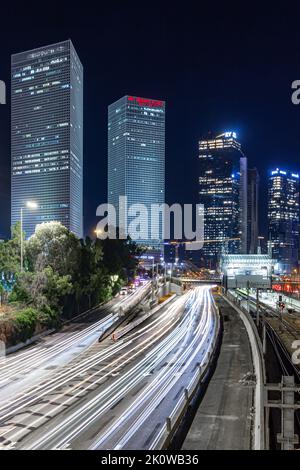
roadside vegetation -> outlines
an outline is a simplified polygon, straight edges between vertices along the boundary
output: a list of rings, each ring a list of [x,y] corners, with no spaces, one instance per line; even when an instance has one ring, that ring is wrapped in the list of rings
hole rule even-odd
[[[22,342],[43,331],[59,327],[64,319],[70,319],[84,311],[110,299],[135,274],[141,250],[136,244],[129,239],[125,240],[93,240],[88,237],[84,240],[80,240],[59,222],[51,222],[38,225],[33,235],[27,241],[23,233],[24,253],[24,267],[21,271],[21,255],[20,251],[21,233],[19,224],[13,227],[11,239],[0,244],[0,340],[5,342],[9,346]]]

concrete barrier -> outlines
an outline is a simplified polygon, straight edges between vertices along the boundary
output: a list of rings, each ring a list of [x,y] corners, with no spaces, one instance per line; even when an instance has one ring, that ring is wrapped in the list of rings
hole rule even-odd
[[[142,323],[147,319],[149,318],[158,311],[164,307],[176,297],[176,294],[174,294],[162,303],[158,305],[148,312],[126,326],[116,333],[115,332],[112,339],[115,341],[117,340]]]

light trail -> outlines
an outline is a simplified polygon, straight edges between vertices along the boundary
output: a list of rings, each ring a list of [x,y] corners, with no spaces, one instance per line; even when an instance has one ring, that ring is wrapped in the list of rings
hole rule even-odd
[[[80,433],[115,403],[131,389],[139,383],[145,377],[145,373],[150,371],[161,362],[161,356],[158,354],[166,355],[176,346],[178,338],[176,334],[172,331],[171,336],[166,338],[149,352],[142,360],[130,369],[121,377],[116,380],[113,384],[102,391],[90,401],[74,412],[66,419],[54,429],[49,432],[39,440],[31,446],[26,448],[31,449],[44,448],[46,442],[56,436],[61,439],[58,444],[50,448],[62,448],[68,444],[68,439],[73,438]],[[102,402],[106,397],[108,401],[105,403],[84,421],[79,428],[76,424],[80,416],[85,417],[86,413],[94,406]],[[70,426],[75,424],[75,430],[63,440],[59,437],[65,427],[67,431]],[[137,355],[144,352],[145,347],[141,349],[139,345],[140,352],[134,353]],[[160,336],[166,336],[163,331]],[[132,358],[132,350],[129,353]],[[179,298],[180,303],[184,300]]]
[[[140,376],[135,377],[134,383],[126,386],[118,391],[116,396],[113,385],[112,391],[114,395],[106,405],[104,404],[101,408],[97,408],[95,412],[91,415],[90,414],[80,426],[77,422],[77,425],[74,430],[58,441],[54,446],[52,444],[50,448],[59,449],[65,448],[69,445],[70,441],[80,434],[89,426],[103,414],[117,401],[123,396],[144,377],[145,370],[142,368]],[[171,341],[169,336],[165,341],[166,345],[161,351],[160,357],[156,357],[154,361],[151,365],[149,370],[155,366],[160,364],[163,359],[177,346],[180,339],[186,337],[186,327],[185,323],[190,320],[190,315],[186,314],[176,329],[171,334],[173,337]],[[79,416],[87,412],[87,407],[84,407],[73,414],[72,419],[78,421]],[[44,448],[45,442],[43,439],[33,447],[33,449],[40,448]],[[62,432],[63,426],[60,426],[56,431],[57,434]],[[100,398],[99,394],[96,398],[95,403],[101,399],[103,399],[103,394]],[[70,426],[72,420],[68,420],[64,425]],[[49,432],[48,439],[53,438],[53,432]],[[163,376],[166,371],[162,371],[160,375]],[[185,348],[185,343],[183,343],[182,348]],[[181,349],[177,354],[181,355]],[[149,356],[153,353],[151,350],[148,356]],[[198,330],[201,325],[194,331],[198,331]],[[195,312],[196,308],[191,310]],[[156,351],[154,351],[154,352],[156,356]],[[145,360],[140,362],[145,362]]]
[[[59,405],[57,407],[54,411],[58,411],[71,401],[78,395],[82,394],[82,387],[86,381],[89,381],[102,372],[108,369],[116,363],[116,367],[100,377],[100,378],[87,386],[85,390],[87,391],[95,385],[104,380],[108,376],[117,371],[120,367],[124,365],[125,360],[125,356],[129,356],[126,362],[130,362],[132,358],[132,349],[123,356],[116,359],[116,360],[102,368],[74,386],[72,389],[68,388],[66,392],[59,395],[60,399],[66,395],[69,395],[78,389],[78,394],[71,397],[66,401]],[[21,410],[28,406],[33,404],[42,397],[50,393],[52,393],[58,388],[67,383],[74,378],[74,375],[64,378],[64,382],[57,382],[56,378],[53,379],[55,385],[51,388],[48,388],[41,394],[22,405],[14,408],[13,413],[14,414],[19,414]],[[129,336],[129,341],[115,344],[110,347],[110,353],[103,356],[103,352],[101,352],[97,355],[97,359],[101,362],[127,346],[133,341],[131,337],[138,336],[142,336],[143,333],[137,332]],[[166,320],[168,316],[163,317],[165,318],[160,319],[160,323],[164,323],[163,325],[156,334],[157,337],[164,335],[166,331]],[[40,412],[47,408],[47,404],[44,404],[40,407],[35,409],[35,412]],[[1,417],[1,422],[8,419],[12,414],[10,410],[6,415]],[[90,363],[90,357],[88,360],[88,369],[92,369],[98,363]],[[157,338],[153,337],[145,341],[151,345]],[[43,420],[43,416],[30,424],[33,426],[39,424],[39,420]],[[173,317],[167,323],[169,329],[174,324]],[[138,350],[141,345],[137,345],[133,350]],[[168,310],[170,315],[172,312],[172,306]],[[14,437],[17,437],[21,431],[19,430]],[[157,323],[157,320],[156,320],[151,323]],[[6,434],[5,430],[2,436]],[[143,328],[144,332],[147,328]],[[82,368],[79,372],[82,373]],[[78,370],[76,375],[78,376]]]
[[[155,328],[159,323],[165,323],[172,311],[172,307],[170,307],[165,313],[164,317],[153,320],[149,326],[141,329],[137,332],[130,335],[126,339],[119,342],[108,347],[105,351],[101,351],[81,362],[70,371],[66,371],[63,369],[59,375],[53,378],[45,384],[43,384],[34,389],[35,393],[39,392],[38,397],[32,398],[31,393],[32,395],[33,390],[31,390],[13,400],[14,409],[10,411],[7,415],[1,417],[1,422],[9,417],[14,412],[20,413],[25,407],[33,404],[49,393],[53,393],[56,389],[60,388],[72,380],[98,365],[126,347],[132,342],[134,338],[137,339],[145,333]],[[80,382],[76,387],[68,388],[68,393],[78,388],[82,388],[83,382]],[[10,403],[0,406],[0,412],[9,407]],[[20,401],[28,396],[30,401],[25,402],[20,406]],[[172,326],[173,317],[168,321],[167,326]],[[92,375],[93,377],[99,374],[99,370]],[[89,376],[87,380],[90,380],[91,376]],[[59,383],[58,379],[63,379]],[[53,383],[54,387],[50,387]],[[38,411],[42,411],[41,407]]]
[[[117,421],[93,444],[91,448],[98,448],[123,428],[123,434],[115,444],[116,448],[122,448],[149,417],[158,404],[170,391],[206,345],[209,334],[213,335],[211,297],[203,286],[191,291],[177,300],[148,324],[129,335],[125,336],[124,339],[89,357],[69,371],[63,371],[58,381],[56,377],[50,386],[43,384],[35,397],[25,394],[20,397],[18,403],[1,418],[2,427],[8,419],[10,424],[14,415],[25,413],[28,406],[38,402],[40,398],[54,393],[56,389],[68,384],[82,373],[93,373],[55,397],[58,401],[68,394],[69,398],[50,411],[53,417],[76,399],[80,399],[83,392],[88,393],[103,381],[109,378],[114,381],[103,389],[81,406],[65,416],[62,420],[31,443],[23,448],[29,449],[48,448],[60,449],[65,448],[102,416],[109,412],[110,408],[136,386],[145,381],[145,376],[161,364],[172,353],[171,365],[164,366],[151,382],[143,388],[134,402],[128,406]],[[12,446],[17,444],[24,430],[5,428],[0,436],[10,442]],[[45,418],[42,416],[28,422],[30,415],[29,409],[26,425],[33,429],[37,429]],[[95,372],[90,370],[116,354],[117,358]],[[138,359],[138,361],[120,376],[112,379],[112,376]],[[35,407],[34,413],[47,412],[48,403],[44,403],[39,407]],[[205,360],[205,349],[203,350],[201,364]],[[180,312],[186,302],[187,307],[182,314]],[[134,420],[134,425],[130,424],[130,420]],[[198,313],[202,307],[202,314]],[[140,399],[140,406],[136,405]]]
[[[109,308],[112,312],[94,324],[85,328],[81,331],[70,334],[70,337],[62,339],[56,342],[56,337],[53,342],[53,337],[46,343],[47,349],[36,347],[20,353],[15,356],[8,356],[0,369],[0,387],[5,385],[15,379],[16,375],[20,374],[25,375],[40,368],[48,362],[68,351],[72,348],[99,333],[108,329],[118,318],[118,311],[122,306],[135,301],[134,299],[149,288],[149,284],[146,284],[139,289],[125,298],[118,301],[117,304]]]
[[[109,314],[108,317],[96,323],[92,326],[86,328],[82,331],[72,335],[71,337],[58,342],[58,343],[51,343],[51,350],[47,349],[46,351],[38,350],[36,354],[32,354],[25,363],[18,358],[13,360],[17,363],[13,365],[6,362],[5,367],[6,370],[0,370],[1,375],[0,378],[0,386],[12,379],[15,375],[20,373],[25,374],[30,372],[32,368],[36,369],[40,367],[45,363],[63,353],[86,339],[90,335],[100,331],[100,328],[107,328],[112,325],[115,320],[112,314]]]
[[[176,355],[172,360],[173,367],[165,366],[155,380],[148,385],[137,397],[131,406],[117,419],[106,433],[89,448],[96,449],[104,445],[105,441],[116,432],[140,409],[140,413],[133,423],[127,423],[127,431],[114,447],[114,449],[120,449],[124,447],[130,438],[138,431],[158,405],[167,395],[185,371],[189,367],[207,339],[206,335],[207,331],[211,326],[212,318],[211,316],[203,314],[197,328],[193,334],[194,338],[186,349],[186,344],[189,339],[190,331],[193,323],[189,321],[183,343]],[[201,292],[201,302],[195,302],[191,308],[190,317],[194,322],[203,297],[203,292]],[[207,314],[206,307],[208,300],[207,291],[204,296],[204,302],[203,311]],[[203,338],[198,342],[200,334]],[[148,405],[147,404],[148,399],[152,399]]]

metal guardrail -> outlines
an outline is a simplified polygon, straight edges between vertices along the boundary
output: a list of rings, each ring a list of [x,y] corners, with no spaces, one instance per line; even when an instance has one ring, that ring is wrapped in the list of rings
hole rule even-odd
[[[163,308],[176,297],[176,294],[174,294],[170,297],[164,302],[158,305],[145,314],[135,320],[135,321],[131,322],[126,326],[116,333],[113,334],[112,337],[113,340],[117,340],[126,334],[137,326],[145,321],[145,320],[149,318],[158,311]]]
[[[125,308],[121,306],[119,312],[116,312],[113,316],[115,319],[110,326],[103,331],[100,335],[98,339],[99,342],[105,339],[113,333],[124,321],[128,320],[136,315],[137,311],[138,304],[151,292],[151,282],[140,288],[140,292],[134,294],[131,300],[125,303]]]

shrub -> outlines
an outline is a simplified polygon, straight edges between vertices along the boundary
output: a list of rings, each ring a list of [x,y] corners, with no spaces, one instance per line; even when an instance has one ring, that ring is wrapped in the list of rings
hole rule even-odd
[[[51,328],[55,328],[59,327],[61,323],[60,314],[59,310],[55,310],[49,306],[48,305],[44,305],[39,313],[38,319],[41,326],[42,327]]]
[[[14,320],[18,331],[18,336],[19,340],[24,342],[33,336],[36,329],[37,324],[38,320],[38,310],[29,307],[24,309],[17,313]]]

